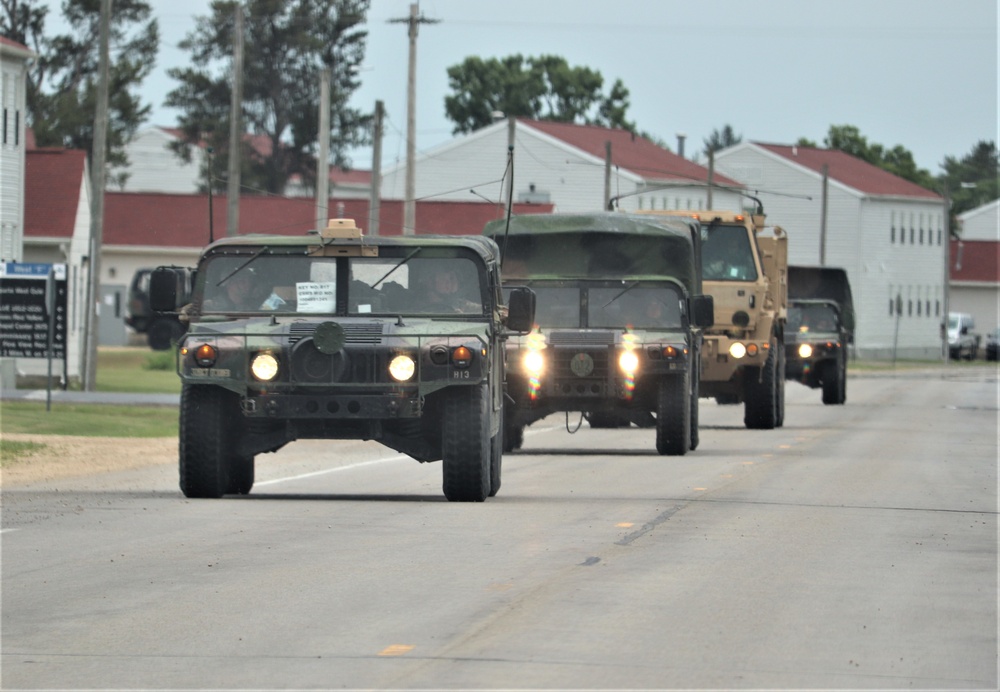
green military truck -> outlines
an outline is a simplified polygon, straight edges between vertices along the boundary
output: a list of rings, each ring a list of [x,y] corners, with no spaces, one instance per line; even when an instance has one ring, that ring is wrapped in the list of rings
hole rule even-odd
[[[845,404],[848,361],[848,346],[853,340],[855,317],[851,288],[845,269],[839,268],[790,265],[789,270],[789,301],[786,337],[786,378],[799,382],[811,388],[822,388],[822,402],[828,405]]]
[[[714,298],[714,325],[706,330],[702,361],[701,395],[723,404],[744,404],[744,425],[750,429],[771,429],[782,426],[784,417],[785,335],[788,293],[787,280],[788,262],[787,237],[780,227],[766,227],[763,212],[754,214],[726,211],[672,211],[639,212],[660,217],[675,216],[699,219],[702,227],[702,262],[704,291]]]
[[[179,349],[178,371],[183,383],[180,416],[180,488],[188,498],[249,493],[254,483],[254,457],[300,439],[372,439],[422,462],[442,461],[444,495],[451,501],[481,501],[498,493],[501,481],[504,349],[508,331],[528,331],[533,323],[534,297],[528,289],[514,291],[504,303],[499,270],[499,251],[494,241],[478,236],[364,237],[350,219],[334,219],[323,233],[298,236],[247,235],[218,240],[202,251],[190,301],[181,311],[189,325]],[[160,268],[150,280],[153,310],[168,312],[181,310],[176,268]],[[448,295],[431,295],[443,284]]]
[[[656,449],[661,454],[682,455],[698,445],[699,360],[702,328],[712,324],[712,298],[702,295],[698,256],[700,241],[698,222],[690,219],[657,219],[616,212],[521,215],[488,224],[483,233],[502,247],[504,280],[509,284],[528,286],[537,296],[536,326],[529,334],[509,339],[505,449],[521,447],[524,427],[554,412],[581,412],[594,428],[636,424],[656,428]]]

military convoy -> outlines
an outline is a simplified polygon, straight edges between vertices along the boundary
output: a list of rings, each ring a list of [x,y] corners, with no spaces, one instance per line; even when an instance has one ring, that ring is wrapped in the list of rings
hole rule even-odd
[[[581,412],[593,428],[636,424],[656,428],[656,449],[660,454],[681,455],[697,447],[701,330],[712,325],[712,298],[703,295],[699,259],[701,236],[696,219],[643,217],[618,212],[523,215],[489,223],[483,233],[502,247],[504,283],[529,287],[537,296],[535,328],[528,334],[507,340],[507,409],[505,413],[505,449],[520,448],[526,426],[554,412]]]
[[[784,417],[785,335],[788,295],[787,275],[788,267],[787,237],[780,227],[766,227],[763,212],[752,214],[723,211],[663,211],[638,212],[652,216],[693,218],[701,221],[702,239],[703,291],[714,298],[714,325],[705,330],[702,353],[701,396],[714,399],[721,404],[744,404],[744,425],[751,429],[771,429],[782,426]]]
[[[509,333],[528,332],[534,321],[534,297],[529,289],[512,289],[505,300],[501,287],[499,249],[492,239],[476,236],[365,237],[350,219],[333,219],[324,233],[298,236],[247,235],[222,239],[208,246],[201,255],[190,297],[183,294],[177,268],[160,268],[151,276],[151,300],[154,311],[182,314],[189,327],[179,347],[178,369],[181,381],[179,484],[186,497],[210,497],[249,493],[254,484],[254,456],[277,450],[295,439],[371,439],[422,462],[442,461],[443,493],[450,501],[482,501],[500,490],[503,429],[504,342]],[[439,280],[450,289],[440,301],[429,298]]]
[[[822,387],[822,403],[829,405],[837,405],[846,403],[846,390],[848,359],[848,346],[853,340],[855,318],[851,288],[846,272],[841,268],[801,266],[791,265],[789,269],[789,301],[786,337],[786,377],[814,389]]]

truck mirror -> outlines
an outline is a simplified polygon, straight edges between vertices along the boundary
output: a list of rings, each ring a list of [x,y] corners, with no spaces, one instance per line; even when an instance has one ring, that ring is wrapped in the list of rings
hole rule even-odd
[[[714,298],[710,295],[698,295],[692,297],[691,301],[692,311],[692,322],[694,326],[705,328],[710,327],[714,325]]]
[[[505,326],[510,330],[516,332],[528,332],[533,328],[535,315],[536,301],[536,294],[528,287],[516,287],[511,289],[508,301],[508,317]]]
[[[154,312],[171,312],[177,310],[181,302],[187,298],[185,287],[186,273],[181,269],[174,267],[157,267],[150,275],[149,293],[150,301],[150,309]]]

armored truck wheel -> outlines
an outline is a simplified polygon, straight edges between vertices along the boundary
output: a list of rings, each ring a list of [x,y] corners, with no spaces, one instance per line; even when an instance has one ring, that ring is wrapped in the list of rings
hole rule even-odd
[[[232,450],[238,438],[239,414],[237,398],[233,393],[218,387],[207,385],[185,385],[182,390],[180,413],[179,465],[180,489],[187,498],[217,498],[228,492],[237,493],[249,492],[253,472],[252,459],[249,465],[241,465]],[[246,466],[250,468],[251,478],[247,479]]]
[[[525,426],[514,422],[514,416],[505,409],[503,431],[503,452],[509,452],[521,448],[523,444]]]
[[[662,377],[658,385],[656,437],[656,447],[659,454],[666,455],[684,455],[691,447],[691,413],[689,379],[689,374],[686,372],[680,375]]]
[[[253,457],[236,457],[231,460],[229,467],[230,474],[227,494],[244,495],[249,494],[253,486],[255,478],[255,470]]]
[[[840,405],[845,403],[846,399],[846,366],[836,361],[828,361],[824,366],[822,376],[822,400],[825,405]]]
[[[481,502],[485,500],[491,491],[490,468],[491,444],[489,433],[488,391],[485,385],[458,387],[448,394],[445,402],[442,435],[443,491],[449,501]]]
[[[690,450],[695,451],[699,444],[700,439],[699,434],[699,389],[698,374],[694,372],[695,383],[691,389],[690,420]]]
[[[489,496],[494,497],[500,489],[501,485],[502,459],[505,436],[504,431],[503,409],[501,409],[501,420],[496,434],[491,438],[490,447],[490,487]]]
[[[779,360],[778,349],[773,342],[765,364],[762,368],[748,368],[746,374],[744,403],[745,407],[744,424],[749,429],[772,429],[778,426],[779,420],[780,395],[778,378]]]

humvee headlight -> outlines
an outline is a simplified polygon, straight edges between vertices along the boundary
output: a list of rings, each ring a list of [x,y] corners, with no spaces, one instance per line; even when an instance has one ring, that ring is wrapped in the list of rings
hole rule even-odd
[[[536,350],[528,350],[525,354],[522,362],[525,370],[528,374],[535,377],[540,376],[544,369],[545,364],[545,360],[541,352]]]
[[[278,375],[278,362],[274,355],[270,353],[259,353],[253,359],[251,363],[251,371],[255,378],[261,381],[271,381]]]
[[[393,358],[389,365],[389,373],[396,381],[407,381],[412,378],[415,372],[415,362],[409,355],[401,354]]]
[[[631,376],[636,372],[639,366],[639,359],[636,353],[630,349],[621,354],[619,361],[619,365],[623,372]]]
[[[813,353],[813,347],[809,344],[801,344],[798,348],[798,355],[803,358],[809,358]]]
[[[198,366],[205,368],[213,366],[217,360],[218,354],[217,350],[211,344],[201,344],[195,351],[194,358]]]
[[[473,355],[470,349],[465,346],[459,346],[452,351],[452,361],[453,365],[459,368],[468,368],[471,363]]]
[[[739,342],[736,342],[731,345],[729,349],[729,353],[733,358],[737,359],[741,359],[746,356],[747,350],[745,345]]]

